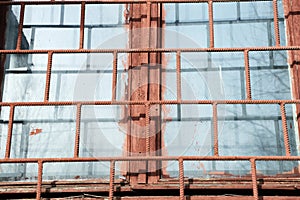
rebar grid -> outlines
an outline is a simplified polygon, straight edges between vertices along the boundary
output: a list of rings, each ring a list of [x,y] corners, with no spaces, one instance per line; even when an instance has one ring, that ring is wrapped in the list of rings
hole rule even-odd
[[[280,34],[278,22],[278,9],[277,0],[262,0],[273,2],[275,46],[264,47],[216,48],[214,42],[214,32],[213,3],[218,2],[253,2],[253,0],[133,0],[111,0],[59,1],[47,1],[1,1],[0,6],[9,5],[21,5],[17,43],[15,50],[0,50],[0,54],[37,54],[44,53],[48,54],[48,59],[44,100],[43,102],[0,102],[0,106],[9,106],[10,108],[5,158],[0,160],[0,163],[38,163],[38,175],[37,182],[36,199],[41,199],[43,167],[46,162],[75,162],[110,161],[110,174],[109,199],[114,199],[115,161],[146,161],[153,160],[157,161],[174,160],[178,161],[180,200],[184,199],[184,161],[200,161],[209,160],[218,161],[222,160],[231,161],[237,161],[248,160],[251,166],[253,194],[254,199],[258,199],[258,193],[256,167],[256,161],[261,160],[276,160],[280,161],[287,160],[300,160],[300,156],[291,156],[289,138],[286,119],[285,104],[300,104],[300,100],[252,100],[249,59],[249,51],[265,51],[300,50],[300,46],[281,46],[280,39]],[[149,129],[147,129],[147,157],[79,157],[81,110],[82,105],[144,105],[147,111],[146,122],[148,126],[150,122],[150,105],[160,105],[171,104],[204,104],[211,105],[213,109],[214,141],[214,156],[159,156],[151,157],[149,153]],[[132,3],[147,3],[147,22],[150,24],[151,3],[208,3],[209,43],[209,48],[155,48],[133,49],[84,49],[84,40],[85,16],[86,4],[119,4],[121,3],[125,4]],[[223,156],[219,155],[218,146],[218,104],[276,104],[280,106],[286,156]],[[15,107],[20,106],[66,106],[69,105],[77,105],[76,124],[76,132],[73,158],[10,158],[11,145]],[[181,88],[181,52],[243,52],[244,56],[246,89],[246,99],[238,100],[183,100]],[[113,55],[112,86],[112,96],[111,101],[57,101],[53,102],[49,101],[49,96],[53,54],[59,54],[61,53],[110,53]],[[169,52],[176,53],[176,66],[177,100],[120,101],[116,99],[118,53],[133,53],[141,52],[149,53],[154,52],[167,53]],[[81,5],[80,30],[80,35],[78,49],[21,50],[23,24],[26,5],[51,5],[53,4],[77,4]]]

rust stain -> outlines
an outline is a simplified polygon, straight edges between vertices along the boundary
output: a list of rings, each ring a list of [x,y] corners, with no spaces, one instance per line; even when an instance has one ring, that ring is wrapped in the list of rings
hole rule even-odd
[[[123,106],[122,120],[118,125],[126,131],[126,136],[123,148],[123,156],[144,156],[148,155],[159,156],[165,155],[163,134],[165,125],[161,120],[161,115],[166,111],[165,106],[157,105],[150,105],[148,112],[146,103],[145,105],[131,105]],[[125,93],[122,100],[135,101],[141,101],[162,100],[165,89],[164,86],[164,80],[162,70],[166,66],[165,57],[162,53],[157,52],[151,53],[146,53],[138,52],[138,53],[128,53],[128,61],[123,63],[124,68],[128,75],[125,88]],[[164,24],[164,12],[161,4],[152,3],[150,4],[127,4],[124,11],[125,23],[125,28],[129,31],[128,48],[141,48],[145,47],[156,48],[163,48],[163,34],[161,31]],[[147,161],[149,162],[132,161],[121,166],[127,179],[133,184],[138,183],[146,183],[157,182],[162,174],[162,169],[165,164],[160,161]]]
[[[30,133],[30,136],[36,135],[42,133],[42,129],[36,128],[37,129],[33,129]]]

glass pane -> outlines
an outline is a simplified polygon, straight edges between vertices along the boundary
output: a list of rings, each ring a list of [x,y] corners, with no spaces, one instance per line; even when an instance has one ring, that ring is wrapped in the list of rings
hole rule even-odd
[[[32,101],[43,101],[45,88],[47,63],[48,58],[47,54],[7,54],[5,61],[5,71],[4,82],[3,97],[3,101],[10,102],[17,101],[15,102]]]
[[[72,106],[44,106],[40,107],[15,107],[15,115],[13,125],[13,131],[11,149],[11,158],[23,158],[68,157],[72,157],[74,154],[74,147],[76,127],[76,107]]]
[[[262,104],[254,105],[246,104],[244,105],[233,105],[235,106],[225,105],[226,111],[224,121],[225,122],[219,125],[219,145],[221,155],[228,155],[247,156],[251,155],[256,156],[280,156],[285,155],[285,152],[283,140],[283,133],[280,127],[282,123],[281,118],[280,105],[266,105]]]

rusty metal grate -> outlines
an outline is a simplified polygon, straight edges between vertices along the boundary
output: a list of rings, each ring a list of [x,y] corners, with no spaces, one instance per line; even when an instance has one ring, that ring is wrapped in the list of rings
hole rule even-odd
[[[230,0],[215,1],[211,0],[115,0],[67,1],[50,1],[4,1],[0,2],[0,6],[13,5],[21,5],[17,42],[16,49],[12,50],[0,50],[0,55],[15,54],[48,54],[48,60],[46,78],[46,84],[44,94],[44,101],[40,102],[0,102],[1,107],[7,106],[10,108],[5,158],[0,159],[0,163],[38,163],[38,173],[36,191],[36,199],[41,199],[42,195],[43,176],[43,167],[45,163],[60,162],[82,162],[105,161],[110,163],[109,199],[113,199],[115,190],[114,183],[115,177],[115,163],[118,161],[162,161],[169,160],[178,162],[180,199],[185,199],[185,192],[184,161],[248,161],[251,168],[251,173],[253,193],[253,199],[259,199],[257,179],[256,161],[296,161],[300,160],[300,156],[292,156],[291,154],[288,130],[286,118],[286,110],[285,106],[289,104],[296,105],[300,104],[300,99],[282,100],[252,100],[249,59],[249,52],[256,51],[300,51],[300,46],[281,46],[279,25],[277,0],[273,0],[275,45],[267,47],[244,47],[216,48],[215,45],[213,11],[213,2],[235,2]],[[213,112],[213,133],[214,141],[213,148],[214,156],[155,156],[139,157],[135,156],[131,157],[79,157],[80,136],[81,110],[83,105],[141,105],[145,107],[146,111],[146,123],[150,124],[150,117],[149,113],[150,105],[182,105],[185,104],[200,104],[211,105]],[[84,49],[84,41],[85,13],[87,4],[117,4],[147,4],[148,13],[152,3],[204,3],[208,4],[209,23],[209,48],[152,48],[134,49],[130,48],[126,49]],[[226,104],[267,104],[280,105],[284,142],[285,156],[223,156],[219,155],[218,127],[218,106]],[[77,107],[76,122],[76,132],[74,150],[74,156],[69,158],[11,158],[11,149],[13,128],[13,124],[15,113],[15,108],[21,106],[67,106],[74,105]],[[238,100],[183,100],[181,96],[182,92],[181,83],[181,55],[186,52],[242,52],[244,56],[246,99]],[[112,66],[112,96],[110,101],[49,101],[50,82],[52,73],[52,62],[54,54],[67,54],[69,53],[77,54],[84,53],[107,53],[113,55]],[[177,89],[176,100],[157,100],[135,101],[124,101],[116,99],[118,55],[122,53],[176,53],[176,75]],[[42,4],[48,5],[59,4],[77,4],[81,6],[80,23],[80,35],[78,48],[74,49],[63,49],[25,50],[21,49],[24,14],[27,5],[35,5]],[[150,145],[149,140],[146,140],[147,149],[150,149]],[[148,24],[151,16],[147,15]]]

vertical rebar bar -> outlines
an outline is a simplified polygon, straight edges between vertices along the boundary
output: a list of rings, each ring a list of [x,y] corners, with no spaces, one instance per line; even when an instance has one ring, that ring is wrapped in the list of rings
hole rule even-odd
[[[176,53],[176,74],[177,82],[176,80],[177,86],[177,101],[181,101],[182,97],[181,94],[182,96],[181,89],[181,53],[182,52],[178,51]]]
[[[85,18],[85,3],[84,0],[81,4],[81,13],[80,28],[80,40],[79,49],[83,49],[84,45],[84,34]]]
[[[256,160],[254,159],[250,159],[251,167],[251,172],[252,182],[253,194],[254,200],[258,200],[259,199],[258,196],[257,178],[256,169]]]
[[[48,102],[49,100],[50,84],[52,64],[53,55],[53,51],[49,51],[51,52],[48,52],[48,60],[47,67],[46,78],[45,91],[44,98],[44,102]]]
[[[38,161],[38,175],[37,180],[38,178],[37,182],[36,197],[37,200],[40,200],[41,198],[42,183],[43,167],[43,161],[39,160],[41,161]]]
[[[251,100],[252,99],[251,88],[250,73],[249,58],[249,50],[244,50],[244,56],[245,72],[246,88],[247,96],[247,100]]]
[[[113,159],[110,163],[110,175],[109,190],[109,199],[112,200],[113,200],[114,196],[114,187],[115,171],[115,162]]]
[[[75,158],[79,156],[79,152],[80,136],[81,120],[81,109],[82,105],[81,104],[77,104],[76,122],[76,130],[75,141],[74,152],[74,156]]]
[[[213,14],[213,2],[212,0],[208,0],[208,6],[209,22],[209,27],[210,43],[210,48],[214,48],[214,29]]]
[[[215,102],[213,105],[213,120],[214,136],[214,154],[215,156],[219,156],[218,140],[218,122],[217,105]]]
[[[150,104],[147,103],[145,106],[146,112],[145,111],[146,117],[145,115],[146,119],[145,118],[146,122],[146,127],[144,128],[146,128],[145,132],[146,132],[145,138],[146,136],[146,155],[149,156],[150,154]]]
[[[286,118],[286,114],[285,105],[284,103],[281,103],[280,106],[282,122],[282,126],[283,132],[284,141],[286,156],[291,156],[290,147],[290,145],[288,131]]]
[[[21,3],[20,18],[19,20],[18,31],[17,43],[16,50],[20,50],[22,45],[22,38],[23,34],[22,33],[24,20],[25,8],[25,4],[23,3]]]
[[[278,7],[277,0],[273,0],[273,6],[274,22],[274,26],[275,40],[276,46],[280,46],[280,32],[279,28],[278,15]]]
[[[6,159],[10,158],[11,148],[11,142],[12,138],[13,126],[14,116],[15,106],[13,105],[11,105],[10,108],[9,120],[8,127],[8,132],[7,139],[6,148],[5,157]]]
[[[183,159],[181,158],[179,158],[179,182],[180,194],[180,198],[178,199],[183,200],[184,200],[184,170]]]
[[[112,101],[116,101],[117,84],[117,69],[118,55],[116,51],[114,51],[113,56],[113,69],[112,73],[113,71],[112,77],[113,75],[112,80]]]

